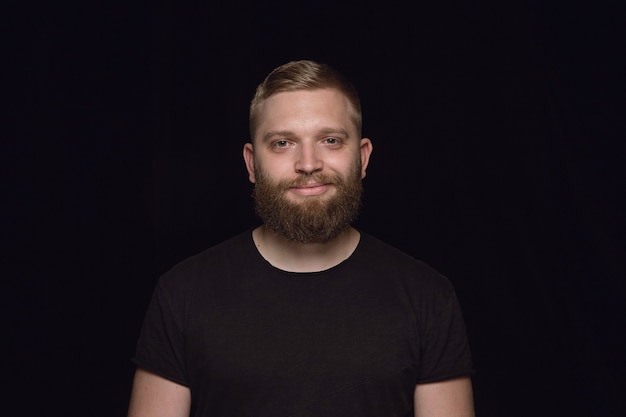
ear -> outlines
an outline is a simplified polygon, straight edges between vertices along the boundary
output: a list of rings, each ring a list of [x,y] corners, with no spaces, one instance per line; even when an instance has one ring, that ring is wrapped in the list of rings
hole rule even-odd
[[[249,180],[252,184],[256,182],[254,164],[254,152],[252,143],[246,143],[243,148],[243,156],[249,176]]]
[[[361,179],[365,178],[366,174],[366,170],[369,162],[370,156],[373,150],[373,146],[371,140],[368,138],[361,138],[360,148],[361,168]]]

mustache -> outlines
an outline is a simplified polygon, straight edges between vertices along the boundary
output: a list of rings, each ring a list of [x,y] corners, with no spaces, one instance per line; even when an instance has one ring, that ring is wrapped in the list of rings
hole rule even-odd
[[[293,180],[280,181],[280,187],[286,189],[294,187],[300,187],[312,182],[318,183],[329,184],[337,184],[342,182],[341,178],[335,175],[316,174],[310,175],[302,174],[297,178]]]

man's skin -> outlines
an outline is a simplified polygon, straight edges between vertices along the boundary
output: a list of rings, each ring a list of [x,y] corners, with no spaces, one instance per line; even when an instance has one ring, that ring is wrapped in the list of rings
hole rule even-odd
[[[252,144],[245,144],[243,154],[251,183],[256,183],[255,167],[274,181],[295,179],[303,175],[311,180],[306,186],[293,188],[288,191],[286,197],[294,203],[305,203],[308,198],[327,199],[337,193],[333,184],[322,184],[314,182],[313,175],[319,173],[330,175],[337,174],[346,179],[355,168],[359,157],[361,162],[361,178],[365,177],[372,146],[371,140],[358,138],[356,128],[352,122],[350,104],[343,94],[335,89],[323,90],[286,92],[279,93],[267,99],[260,107],[260,122]],[[323,244],[295,244],[262,226],[253,233],[257,247],[266,260],[277,268],[294,272],[309,272],[325,270],[338,264],[350,256],[358,244],[360,234],[351,227],[334,240]]]
[[[361,159],[361,178],[365,177],[372,148],[370,139],[359,137],[351,118],[351,107],[346,97],[336,89],[319,89],[277,93],[262,103],[258,127],[252,143],[244,144],[243,154],[250,181],[256,183],[256,170],[260,170],[273,181],[298,178],[302,176],[312,177],[315,173],[338,174],[345,178]],[[325,270],[338,264],[350,256],[358,244],[360,237],[358,231],[350,227],[330,242],[321,244],[295,244],[265,227],[261,226],[253,231],[253,237],[259,251],[266,260],[277,268],[293,272],[308,272]],[[128,417],[188,417],[191,405],[191,396],[188,388],[142,369],[136,370]],[[415,417],[474,417],[472,386],[469,376],[437,382],[417,385],[414,392]],[[306,185],[289,189],[286,196],[292,203],[305,202],[308,198],[327,199],[337,191],[332,184],[318,183],[312,179]]]

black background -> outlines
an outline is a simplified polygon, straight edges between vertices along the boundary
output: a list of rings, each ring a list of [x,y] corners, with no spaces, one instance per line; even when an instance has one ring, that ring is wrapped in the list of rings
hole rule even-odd
[[[356,225],[436,267],[455,283],[466,317],[477,370],[474,380],[477,416],[624,416],[625,291],[624,154],[623,15],[615,4],[517,1],[405,3],[296,3],[178,2],[166,0],[149,4],[116,2],[7,6],[5,67],[13,69],[6,80],[8,131],[2,141],[2,253],[5,260],[7,372],[13,415],[125,416],[133,371],[130,359],[149,297],[158,276],[179,260],[256,224],[241,149],[247,138],[247,107],[255,87],[272,68],[292,59],[313,59],[329,63],[347,74],[362,92],[365,135],[373,139],[374,152],[365,182],[365,207]]]

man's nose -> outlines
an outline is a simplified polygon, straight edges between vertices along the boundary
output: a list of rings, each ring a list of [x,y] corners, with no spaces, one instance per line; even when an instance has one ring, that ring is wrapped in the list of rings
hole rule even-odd
[[[298,158],[295,165],[295,168],[298,173],[305,174],[309,175],[322,170],[323,166],[322,158],[320,158],[319,151],[315,148],[314,144],[301,144],[299,153],[298,154]]]

